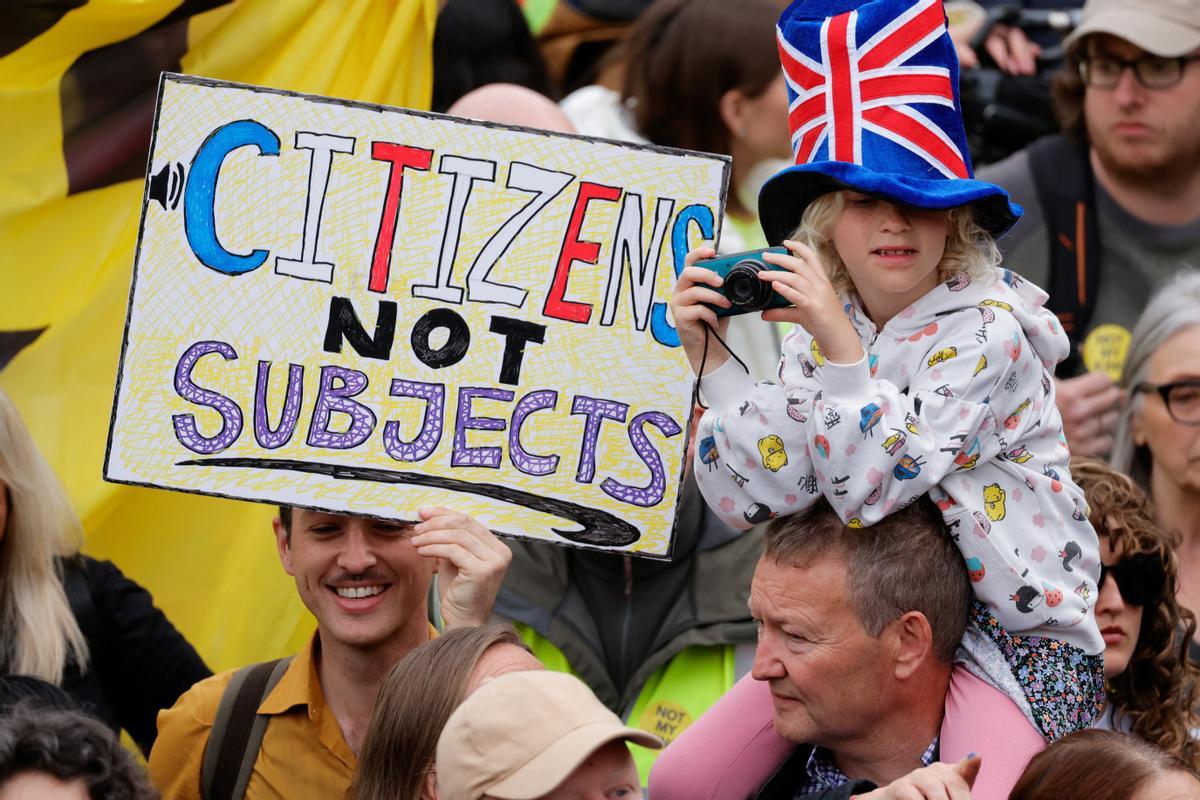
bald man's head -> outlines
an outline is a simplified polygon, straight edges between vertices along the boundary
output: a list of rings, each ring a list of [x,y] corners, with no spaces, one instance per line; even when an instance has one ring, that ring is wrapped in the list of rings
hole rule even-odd
[[[473,119],[554,131],[574,133],[574,128],[569,120],[552,100],[530,89],[514,84],[495,83],[478,88],[463,96],[447,109],[447,114]]]

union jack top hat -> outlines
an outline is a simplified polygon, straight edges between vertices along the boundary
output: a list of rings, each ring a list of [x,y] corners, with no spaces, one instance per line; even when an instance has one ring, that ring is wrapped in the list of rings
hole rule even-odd
[[[789,97],[789,120],[795,164],[772,177],[760,191],[759,214],[767,240],[775,245],[792,233],[810,202],[829,192],[850,189],[918,208],[947,209],[972,203],[978,222],[995,237],[1008,230],[1023,212],[999,186],[974,179],[960,109],[957,56],[947,29],[941,0],[796,0],[784,12],[776,29],[779,51]]]

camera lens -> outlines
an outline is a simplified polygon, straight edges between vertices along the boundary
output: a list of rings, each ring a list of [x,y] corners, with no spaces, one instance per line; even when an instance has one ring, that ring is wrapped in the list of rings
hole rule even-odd
[[[757,274],[763,269],[758,263],[747,260],[738,263],[730,269],[725,278],[724,292],[733,305],[751,310],[767,308],[772,292],[770,285],[760,280]]]

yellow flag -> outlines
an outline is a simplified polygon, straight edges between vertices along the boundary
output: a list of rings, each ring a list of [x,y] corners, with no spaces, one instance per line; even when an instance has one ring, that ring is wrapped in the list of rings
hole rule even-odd
[[[431,91],[431,47],[437,0],[243,0],[218,5],[214,0],[91,0],[74,9],[35,10],[0,34],[0,386],[14,399],[44,453],[63,480],[83,520],[89,554],[109,559],[153,593],[155,600],[215,670],[292,653],[310,636],[314,625],[277,561],[268,506],[104,483],[101,474],[136,241],[146,159],[159,72],[169,70],[296,91],[413,108],[428,108]]]

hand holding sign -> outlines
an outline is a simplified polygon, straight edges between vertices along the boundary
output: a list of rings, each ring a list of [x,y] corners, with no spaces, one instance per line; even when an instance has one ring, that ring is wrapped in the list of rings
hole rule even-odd
[[[479,522],[468,516],[446,508],[435,507],[419,509],[422,522],[415,526],[412,542],[422,557],[438,558],[438,587],[441,603],[441,614],[447,628],[485,625],[512,556],[510,549]]]
[[[728,159],[520,129],[167,74],[161,85],[152,156],[148,182],[105,475],[110,480],[381,517],[403,508],[451,506],[479,522],[458,527],[664,557],[670,550],[693,381],[665,312],[671,281],[683,270],[685,254],[700,238],[714,238],[729,168]],[[452,560],[463,587],[484,586],[477,535]],[[471,616],[471,601],[452,612]]]

